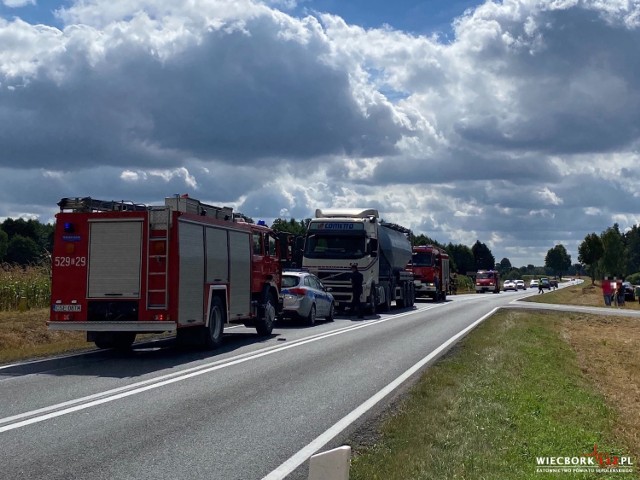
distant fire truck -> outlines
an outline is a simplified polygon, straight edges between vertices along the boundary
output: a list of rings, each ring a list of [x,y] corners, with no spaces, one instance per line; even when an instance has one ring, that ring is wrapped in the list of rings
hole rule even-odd
[[[475,287],[476,293],[483,293],[488,291],[495,293],[500,293],[500,276],[498,271],[492,270],[479,270],[476,274],[476,278]]]
[[[184,195],[166,198],[163,206],[148,206],[122,201],[103,201],[90,198],[63,198],[58,204],[61,212],[57,214],[52,263],[52,280],[50,330],[87,331],[87,339],[101,348],[129,348],[138,333],[176,332],[178,342],[214,348],[221,343],[224,325],[233,322],[255,327],[259,335],[270,335],[279,305],[281,274],[281,241],[272,230],[263,225],[250,223],[227,207],[214,207]]]
[[[445,250],[433,245],[414,246],[412,250],[412,258],[409,269],[413,272],[416,296],[421,297],[427,296],[435,301],[446,300],[447,293],[450,288],[450,272],[449,257]]]

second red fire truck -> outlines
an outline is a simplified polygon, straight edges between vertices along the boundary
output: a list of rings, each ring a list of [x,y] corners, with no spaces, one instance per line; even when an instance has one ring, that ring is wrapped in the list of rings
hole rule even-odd
[[[408,266],[413,273],[416,297],[429,297],[435,301],[445,301],[448,292],[450,288],[450,272],[449,257],[445,250],[433,245],[422,245],[413,247],[411,264]]]
[[[486,293],[484,292],[500,293],[500,276],[498,271],[492,270],[479,270],[476,274],[476,278],[475,287],[476,293]]]
[[[214,348],[221,343],[224,326],[233,322],[255,327],[259,335],[271,335],[278,308],[282,266],[280,238],[266,226],[247,222],[227,207],[216,207],[185,196],[167,197],[163,206],[148,206],[125,202],[103,201],[90,198],[63,198],[59,203],[60,211],[57,215],[52,263],[51,315],[47,327],[51,330],[87,331],[87,339],[101,348],[128,348],[139,333],[175,332],[179,342]]]

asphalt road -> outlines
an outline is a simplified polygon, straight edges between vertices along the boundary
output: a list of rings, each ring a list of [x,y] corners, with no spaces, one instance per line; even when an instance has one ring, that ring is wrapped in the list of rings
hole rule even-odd
[[[427,366],[491,312],[535,291],[453,296],[446,303],[418,302],[414,309],[403,309],[358,320],[345,317],[310,328],[287,324],[278,325],[271,337],[260,341],[253,331],[240,326],[225,330],[224,346],[215,352],[178,350],[171,340],[142,345],[127,353],[105,351],[0,367],[0,454],[3,479],[111,479],[217,479],[306,478],[306,459],[314,452],[338,445],[364,421],[381,410],[399,390],[407,386]]]

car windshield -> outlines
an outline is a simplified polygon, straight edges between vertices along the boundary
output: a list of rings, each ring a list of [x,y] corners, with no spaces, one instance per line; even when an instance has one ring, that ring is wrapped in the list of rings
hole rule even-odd
[[[282,278],[282,288],[288,288],[297,286],[301,278],[295,275],[283,275]]]
[[[478,279],[488,279],[493,278],[493,274],[484,272],[482,273],[478,273],[477,276]]]
[[[356,234],[325,234],[321,233],[308,236],[305,243],[304,255],[309,258],[350,258],[354,259],[363,257],[365,253],[365,239],[364,232],[359,232]]]

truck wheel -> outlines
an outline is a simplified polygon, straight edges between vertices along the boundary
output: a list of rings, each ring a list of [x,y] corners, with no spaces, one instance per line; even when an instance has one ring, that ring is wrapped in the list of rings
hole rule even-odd
[[[306,325],[310,327],[315,325],[316,321],[316,308],[315,304],[312,304],[308,315],[305,320]]]
[[[225,320],[225,315],[222,302],[219,297],[213,297],[209,318],[209,325],[203,329],[204,345],[207,349],[215,349],[222,343],[223,331]]]
[[[275,318],[275,307],[276,303],[273,294],[268,293],[264,305],[260,307],[260,318],[256,320],[256,330],[259,336],[264,336],[271,335],[273,329]]]
[[[366,314],[371,315],[375,314],[376,310],[377,301],[376,288],[375,284],[372,284],[370,293],[366,303],[365,310]]]
[[[407,290],[406,285],[403,285],[401,291],[402,289],[401,296],[403,298],[396,298],[396,306],[399,308],[403,308],[409,305],[406,303],[407,298],[406,291]]]
[[[97,347],[101,349],[109,349],[126,350],[130,349],[135,340],[136,334],[135,332],[100,332],[96,334],[94,342]]]
[[[390,311],[391,307],[390,290],[388,286],[384,286],[383,288],[385,299],[384,303],[383,303],[378,307],[378,311],[382,313],[387,313]]]

